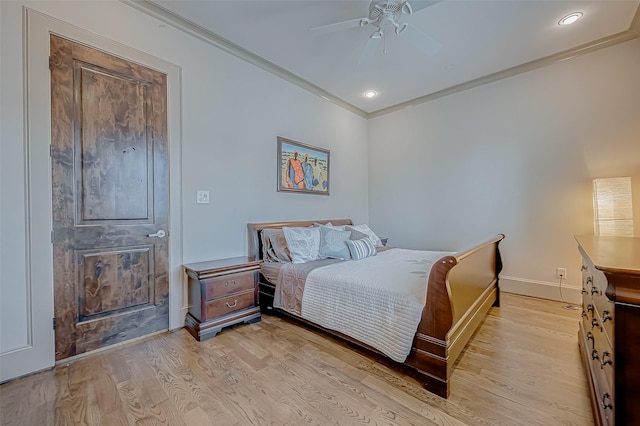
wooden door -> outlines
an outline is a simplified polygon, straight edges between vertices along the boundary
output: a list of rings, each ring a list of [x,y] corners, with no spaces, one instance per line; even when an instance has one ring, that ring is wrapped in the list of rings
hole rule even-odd
[[[57,36],[51,35],[50,40],[52,133],[52,170],[54,285],[56,360],[61,359],[168,328],[168,180],[166,75],[142,66]]]

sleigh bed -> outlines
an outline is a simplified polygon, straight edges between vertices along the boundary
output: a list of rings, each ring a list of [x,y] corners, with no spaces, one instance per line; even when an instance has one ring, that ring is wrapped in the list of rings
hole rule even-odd
[[[353,225],[350,219],[259,223],[248,224],[249,256],[263,260],[259,282],[259,300],[262,313],[276,313],[294,318],[405,365],[412,376],[422,382],[427,390],[442,397],[449,397],[449,381],[454,363],[491,307],[499,305],[498,273],[503,269],[498,245],[505,235],[500,234],[470,249],[455,253],[417,251],[377,247],[375,255],[363,260],[318,260],[298,265],[272,260],[269,236],[273,235],[284,228],[300,228],[329,224],[338,227]],[[376,303],[378,290],[377,283],[368,289],[364,281],[361,288],[348,292],[341,278],[351,280],[356,274],[353,268],[369,272],[369,276],[361,280],[375,280],[378,274],[390,281],[389,271],[397,264],[405,269],[403,277],[413,280],[419,279],[418,285],[422,290],[422,297],[409,300],[402,295],[393,307],[388,299]],[[350,316],[359,318],[360,323],[349,323],[348,319],[334,318],[338,313],[352,309],[343,304],[375,292],[365,309],[358,308]],[[394,316],[399,312],[399,331],[390,331],[384,328],[398,319],[385,318],[385,308]],[[405,278],[392,279],[391,292],[402,286],[398,281]],[[315,312],[324,303],[330,304],[325,314]],[[374,330],[361,330],[363,326],[371,327],[373,323]],[[408,332],[408,346],[402,346]],[[303,282],[301,288],[289,284]],[[306,303],[302,308],[295,301]],[[396,355],[404,350],[407,355]],[[412,321],[418,326],[406,325]]]

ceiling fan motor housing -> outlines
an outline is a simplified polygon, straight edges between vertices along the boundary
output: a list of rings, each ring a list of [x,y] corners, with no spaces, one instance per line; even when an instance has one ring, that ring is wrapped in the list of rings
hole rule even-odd
[[[377,27],[386,27],[392,25],[397,28],[399,24],[397,21],[401,14],[411,14],[411,7],[407,1],[391,0],[375,1],[375,0],[370,3],[368,20],[362,24],[371,23]]]

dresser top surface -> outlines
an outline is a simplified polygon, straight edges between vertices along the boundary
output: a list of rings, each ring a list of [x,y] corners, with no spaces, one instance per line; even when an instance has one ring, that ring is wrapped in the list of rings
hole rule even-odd
[[[575,236],[577,242],[584,252],[591,260],[597,269],[607,272],[621,272],[635,274],[640,274],[640,238],[626,237],[588,236]]]

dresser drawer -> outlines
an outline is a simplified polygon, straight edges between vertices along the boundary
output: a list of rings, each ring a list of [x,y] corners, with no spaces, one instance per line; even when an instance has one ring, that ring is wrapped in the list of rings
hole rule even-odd
[[[592,331],[593,341],[593,345],[592,354],[598,357],[594,360],[592,355],[593,368],[597,371],[601,378],[607,382],[611,390],[614,385],[614,350],[607,339],[605,333],[596,330]]]
[[[253,288],[251,290],[243,293],[235,294],[222,298],[213,300],[206,303],[206,318],[209,319],[223,316],[233,312],[252,307],[255,303],[255,294]]]
[[[252,273],[229,275],[222,278],[208,281],[206,281],[205,298],[207,301],[229,295],[235,293],[242,292],[248,290],[253,290],[255,286],[255,273],[251,272]]]
[[[603,421],[603,425],[608,426],[615,426],[614,413],[615,402],[614,399],[614,395],[610,386],[602,377],[598,377],[598,373],[599,367],[593,367],[596,368],[595,373],[598,378],[595,385],[596,391],[598,408],[600,413],[600,417]]]

